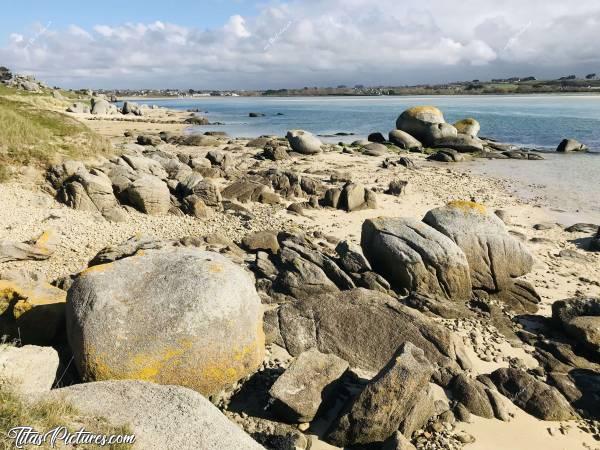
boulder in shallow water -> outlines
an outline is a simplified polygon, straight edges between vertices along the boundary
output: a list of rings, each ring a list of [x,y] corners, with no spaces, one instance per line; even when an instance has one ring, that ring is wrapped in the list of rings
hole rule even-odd
[[[472,118],[468,118],[459,121],[454,124],[454,126],[457,130],[459,134],[460,133],[474,137],[478,137],[477,136],[480,130],[480,123],[476,119]]]
[[[556,151],[564,153],[571,152],[588,152],[588,147],[576,140],[572,139],[564,139],[558,146]]]
[[[133,256],[87,269],[78,276],[69,290],[67,302],[67,333],[77,367],[84,380],[135,379],[186,386],[207,395],[215,393],[254,371],[264,357],[264,341],[260,300],[251,277],[247,272],[221,255],[192,248],[165,248],[158,250],[145,250]]]
[[[438,108],[431,106],[417,106],[404,111],[398,118],[396,122],[396,128],[409,134],[425,145],[432,145],[435,141],[443,138],[454,137],[458,134],[455,127],[446,123],[443,114]]]
[[[293,151],[301,154],[310,155],[316,154],[321,152],[322,143],[315,135],[303,130],[291,130],[287,132],[286,137]]]

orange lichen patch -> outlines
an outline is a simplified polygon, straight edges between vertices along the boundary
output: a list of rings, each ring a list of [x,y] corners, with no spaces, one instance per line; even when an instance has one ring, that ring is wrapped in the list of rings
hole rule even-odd
[[[477,123],[476,119],[472,118],[465,118],[467,119],[463,119],[457,122],[456,122],[455,126],[462,125],[474,125]]]
[[[469,212],[473,211],[482,214],[487,214],[487,208],[483,205],[471,201],[455,200],[457,201],[452,201],[447,205],[450,207],[463,210],[464,211]]]
[[[0,280],[0,311],[2,304],[17,300],[25,302],[33,306],[54,304],[57,303],[64,303],[66,300],[66,292],[51,285],[46,283],[35,284],[31,283],[19,284],[6,280]]]
[[[409,109],[404,112],[403,115],[428,122],[432,122],[432,117],[438,117],[434,122],[438,122],[439,121],[444,122],[443,114],[437,107],[429,105],[424,105],[422,106],[416,106]]]
[[[209,265],[208,270],[209,272],[214,273],[219,273],[223,271],[223,266],[217,263],[212,263],[214,264]]]
[[[55,233],[51,230],[47,230],[42,233],[35,242],[35,246],[39,248],[40,250],[48,252],[51,250],[47,246],[52,243],[55,239],[56,238]]]
[[[113,263],[111,261],[110,263],[102,264],[97,265],[89,267],[81,272],[79,275],[82,276],[91,274],[96,273],[102,273],[106,271],[111,267]]]

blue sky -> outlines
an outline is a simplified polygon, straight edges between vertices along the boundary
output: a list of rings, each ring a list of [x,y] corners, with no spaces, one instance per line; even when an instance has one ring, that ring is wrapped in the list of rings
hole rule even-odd
[[[67,87],[130,88],[258,89],[346,84],[397,85],[531,75],[541,78],[552,78],[572,74],[600,73],[600,48],[596,42],[600,26],[600,1],[580,0],[575,3],[558,0],[464,0],[455,3],[444,0],[271,0],[146,1],[108,0],[99,2],[22,0],[9,9],[5,7],[0,18],[0,63],[19,73],[30,73],[52,85]]]
[[[26,31],[36,24],[46,26],[49,22],[51,27],[60,28],[75,24],[83,28],[89,28],[97,24],[114,25],[129,22],[142,22],[147,23],[156,21],[171,22],[186,26],[202,28],[210,28],[222,25],[232,14],[249,15],[256,14],[259,2],[244,0],[231,1],[215,0],[175,0],[166,2],[157,0],[105,0],[94,2],[74,1],[21,0],[9,9],[4,7],[0,16],[0,42],[5,44],[10,33]]]

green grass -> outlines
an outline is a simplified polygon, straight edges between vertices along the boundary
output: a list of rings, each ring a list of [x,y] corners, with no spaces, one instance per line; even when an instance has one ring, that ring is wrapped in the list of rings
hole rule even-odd
[[[73,407],[63,402],[49,401],[37,401],[32,404],[24,403],[18,395],[11,390],[7,384],[2,384],[0,391],[0,450],[14,449],[14,441],[7,436],[6,432],[12,428],[20,426],[29,426],[39,432],[44,433],[57,427],[65,426],[72,432],[84,427],[88,431],[98,434],[111,435],[133,434],[127,427],[114,427],[102,419],[81,416]],[[113,450],[121,450],[130,449],[132,445],[119,444],[110,446],[102,447]],[[34,448],[48,449],[53,448],[48,443],[43,446]],[[99,447],[89,447],[84,448],[101,448]]]
[[[30,165],[42,168],[65,159],[88,159],[95,156],[108,154],[112,150],[109,141],[90,130],[86,125],[60,112],[69,104],[69,100],[57,100],[47,93],[38,94],[19,91],[0,85],[0,168],[7,165],[18,166]],[[0,179],[6,178],[8,172],[5,166],[0,172]]]

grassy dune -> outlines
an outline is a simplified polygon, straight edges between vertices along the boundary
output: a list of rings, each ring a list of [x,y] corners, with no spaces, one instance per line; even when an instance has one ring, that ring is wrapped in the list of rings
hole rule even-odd
[[[43,167],[67,158],[87,159],[94,156],[108,154],[111,149],[110,143],[104,138],[91,131],[86,125],[59,111],[64,111],[70,102],[68,98],[56,99],[49,93],[36,94],[23,92],[0,86],[0,179],[6,178],[9,171],[7,166],[21,166],[28,165]]]
[[[49,401],[37,401],[32,404],[26,403],[16,394],[9,389],[6,383],[0,389],[0,450],[15,449],[14,442],[5,433],[12,428],[22,426],[29,426],[37,431],[45,432],[58,427],[65,426],[72,432],[78,430],[83,427],[87,430],[98,434],[113,435],[132,434],[128,427],[114,427],[102,419],[92,418],[82,416],[71,406],[63,402]],[[113,450],[119,450],[130,449],[132,445],[120,444],[102,447]],[[54,448],[47,444],[36,448],[47,449]],[[96,446],[87,446],[84,448],[101,448]]]

